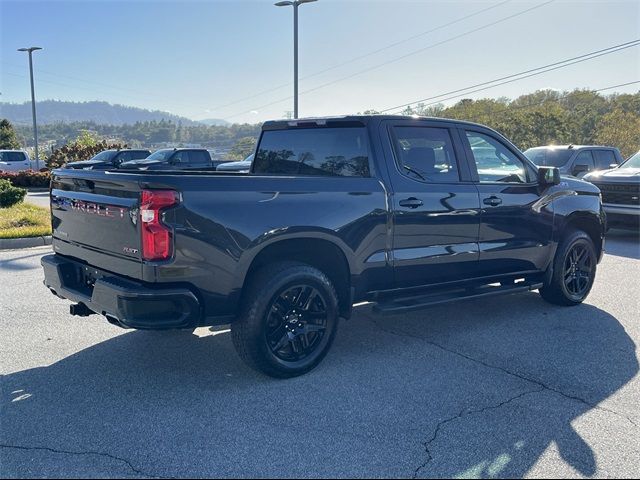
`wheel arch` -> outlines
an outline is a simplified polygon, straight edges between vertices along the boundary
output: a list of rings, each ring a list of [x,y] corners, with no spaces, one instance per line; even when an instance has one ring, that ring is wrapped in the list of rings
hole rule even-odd
[[[572,230],[580,230],[585,232],[591,239],[595,247],[598,261],[601,257],[604,245],[604,239],[605,227],[600,216],[590,212],[579,212],[573,213],[566,217],[560,233],[559,242]]]
[[[242,286],[243,292],[251,277],[265,265],[280,261],[296,261],[310,265],[326,274],[332,283],[338,296],[340,315],[345,318],[349,318],[351,313],[352,297],[351,273],[353,270],[350,262],[351,258],[337,242],[330,240],[323,236],[301,236],[278,238],[261,245],[243,265],[241,277],[243,279]]]

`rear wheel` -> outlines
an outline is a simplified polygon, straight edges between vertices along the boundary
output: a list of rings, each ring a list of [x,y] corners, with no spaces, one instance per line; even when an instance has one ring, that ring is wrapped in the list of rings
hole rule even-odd
[[[556,253],[553,266],[553,276],[540,290],[541,296],[547,301],[554,304],[568,306],[577,305],[583,302],[589,294],[595,278],[597,262],[597,258],[592,240],[584,231],[574,231],[563,240]]]
[[[281,378],[294,377],[305,373],[317,366],[327,353],[334,339],[338,322],[338,300],[333,286],[324,273],[308,265],[291,262],[281,262],[264,267],[251,280],[243,300],[242,312],[231,326],[234,345],[241,358],[251,367],[268,375]]]

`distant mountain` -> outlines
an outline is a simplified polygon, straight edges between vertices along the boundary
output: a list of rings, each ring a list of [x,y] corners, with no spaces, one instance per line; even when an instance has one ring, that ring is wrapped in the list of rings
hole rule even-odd
[[[232,124],[224,119],[220,119],[213,118],[209,119],[200,120],[197,122],[210,126],[229,126]]]
[[[39,124],[65,123],[91,121],[97,124],[114,125],[133,124],[138,122],[168,120],[176,123],[180,122],[185,126],[198,124],[193,120],[157,110],[153,111],[121,105],[114,105],[101,101],[77,102],[46,100],[37,102],[37,119]],[[31,124],[32,120],[31,113],[31,103],[27,102],[20,104],[0,102],[0,118],[6,118],[17,125],[24,124]]]

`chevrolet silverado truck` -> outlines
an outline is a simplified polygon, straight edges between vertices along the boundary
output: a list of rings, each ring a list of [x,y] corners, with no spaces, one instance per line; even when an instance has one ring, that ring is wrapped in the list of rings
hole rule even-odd
[[[291,377],[308,372],[322,361],[334,340],[340,318],[349,319],[354,303],[371,302],[378,313],[399,313],[451,301],[536,290],[549,302],[566,306],[580,304],[589,294],[603,250],[605,219],[597,186],[574,178],[560,178],[557,167],[537,167],[503,136],[481,125],[452,120],[390,116],[351,116],[289,121],[271,121],[264,123],[249,174],[202,171],[109,171],[57,170],[52,174],[51,195],[54,253],[42,258],[45,285],[56,295],[73,301],[69,313],[84,316],[96,313],[120,327],[139,329],[191,329],[202,326],[231,324],[231,338],[240,357],[250,366],[273,377]]]
[[[620,166],[609,170],[595,172],[585,176],[584,179],[596,185],[601,191],[604,210],[607,216],[607,226],[629,229],[636,231],[640,231],[640,150]]]

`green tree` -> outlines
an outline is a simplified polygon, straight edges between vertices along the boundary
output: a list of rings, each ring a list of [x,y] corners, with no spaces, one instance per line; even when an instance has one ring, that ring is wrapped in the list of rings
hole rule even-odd
[[[228,158],[231,160],[242,160],[252,153],[253,153],[257,139],[256,137],[243,137],[236,142],[231,149]]]
[[[640,150],[640,114],[631,112],[626,112],[620,109],[616,109],[603,117],[598,124],[595,138],[597,143],[604,145],[616,146],[621,152],[625,159]]]
[[[79,146],[88,148],[92,147],[96,145],[100,142],[100,137],[96,132],[88,130],[82,130],[79,135],[76,139],[75,143]]]
[[[0,149],[19,149],[20,147],[15,131],[12,124],[6,119],[2,119],[0,122]]]

